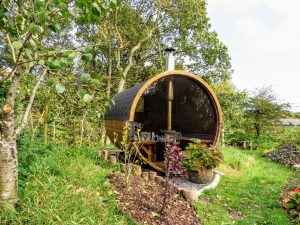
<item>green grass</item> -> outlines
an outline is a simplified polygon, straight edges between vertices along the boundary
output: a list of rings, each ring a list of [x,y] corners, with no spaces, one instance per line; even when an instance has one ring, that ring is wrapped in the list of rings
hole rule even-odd
[[[198,215],[206,225],[233,224],[251,225],[256,224],[275,224],[282,225],[289,224],[287,214],[281,208],[278,201],[283,184],[291,178],[293,171],[280,165],[265,159],[261,157],[261,152],[257,151],[243,151],[232,148],[227,148],[222,150],[224,157],[224,161],[219,170],[225,172],[225,176],[222,177],[220,183],[217,188],[206,192],[200,199],[205,199],[194,204]]]
[[[20,201],[17,209],[6,213],[0,213],[0,224],[102,224],[106,225],[115,224],[134,224],[130,219],[119,211],[115,197],[106,178],[115,168],[97,158],[96,149],[83,147],[58,147],[53,145],[31,144],[25,140],[19,142],[19,172],[20,176],[19,183],[19,193]],[[219,169],[227,174],[222,177],[220,184],[216,189],[206,193],[200,198],[210,200],[208,204],[202,201],[194,204],[198,215],[204,223],[216,225],[225,224],[274,224],[283,225],[288,224],[287,214],[282,210],[277,202],[282,186],[292,175],[292,171],[282,166],[261,158],[260,153],[256,151],[240,151],[233,148],[223,149],[225,160]],[[241,218],[234,218],[229,215],[233,212],[241,212]]]
[[[19,183],[19,193],[20,201],[16,210],[2,214],[0,212],[0,224],[106,224],[133,224],[130,220],[119,211],[115,201],[114,194],[105,177],[114,170],[108,165],[96,158],[96,150],[91,148],[85,148],[55,147],[51,145],[45,146],[36,144],[32,145],[21,143],[19,149],[20,178]]]

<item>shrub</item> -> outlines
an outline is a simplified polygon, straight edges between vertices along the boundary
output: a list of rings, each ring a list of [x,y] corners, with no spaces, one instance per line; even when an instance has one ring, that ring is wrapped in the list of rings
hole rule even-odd
[[[296,150],[296,146],[292,144],[286,144],[282,146],[277,150],[273,150],[262,155],[272,161],[278,162],[287,166],[292,166],[298,164],[300,164],[300,151],[298,150]]]
[[[182,163],[187,169],[192,170],[196,170],[204,168],[208,169],[212,169],[217,167],[220,163],[223,158],[223,156],[221,152],[217,147],[209,146],[203,144],[198,140],[194,140],[193,139],[194,143],[190,143],[186,148],[187,152],[187,156],[184,158]]]

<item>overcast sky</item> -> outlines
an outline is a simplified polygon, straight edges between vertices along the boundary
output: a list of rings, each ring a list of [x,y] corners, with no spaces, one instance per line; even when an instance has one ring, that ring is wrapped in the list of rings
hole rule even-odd
[[[264,86],[271,86],[279,99],[284,100],[292,104],[294,111],[300,111],[300,9],[300,0],[208,0],[208,16],[211,18],[212,28],[217,31],[221,40],[225,43],[229,50],[229,53],[232,59],[233,72],[233,83],[241,90],[245,89],[250,90]]]

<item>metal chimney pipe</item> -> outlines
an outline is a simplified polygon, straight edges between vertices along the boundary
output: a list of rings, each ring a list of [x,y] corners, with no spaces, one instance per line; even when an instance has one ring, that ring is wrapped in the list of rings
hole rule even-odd
[[[169,47],[170,48],[166,48],[165,50],[167,53],[166,63],[167,67],[167,71],[170,71],[175,70],[175,63],[176,57],[174,55],[175,50],[176,52],[175,48]]]

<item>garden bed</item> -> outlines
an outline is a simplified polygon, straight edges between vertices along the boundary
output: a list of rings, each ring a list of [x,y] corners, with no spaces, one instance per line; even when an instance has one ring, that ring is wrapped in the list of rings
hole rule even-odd
[[[196,225],[201,224],[191,204],[182,197],[174,192],[170,196],[165,212],[161,217],[160,212],[162,205],[164,193],[164,187],[154,182],[146,182],[138,176],[134,177],[129,188],[126,188],[123,174],[115,174],[109,177],[110,181],[114,187],[117,198],[120,202],[120,210],[125,214],[131,217],[135,221],[142,224],[149,224],[153,225],[158,224],[172,225],[170,224],[183,225]]]

